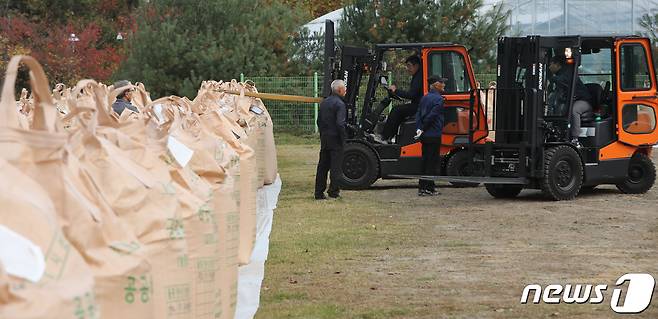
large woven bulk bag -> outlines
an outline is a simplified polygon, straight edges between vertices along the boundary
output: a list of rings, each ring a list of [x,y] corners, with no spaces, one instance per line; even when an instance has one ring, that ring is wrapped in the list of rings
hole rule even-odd
[[[132,122],[118,123],[108,116],[104,110],[110,110],[108,106],[99,105],[98,120],[108,125],[99,127],[97,131],[128,154],[130,158],[160,179],[172,179],[176,188],[180,186],[185,187],[185,191],[178,191],[180,201],[190,196],[180,196],[188,191],[204,201],[197,211],[196,218],[185,220],[186,239],[188,243],[189,256],[190,264],[194,273],[193,290],[193,317],[204,318],[210,316],[214,317],[229,318],[228,311],[222,311],[223,305],[229,303],[226,297],[212,297],[219,295],[220,279],[219,272],[223,271],[222,264],[218,258],[221,257],[221,234],[226,232],[217,231],[225,224],[215,218],[216,210],[210,200],[213,199],[210,187],[190,169],[189,165],[177,166],[176,160],[168,146],[168,136],[166,127],[160,127],[154,118],[149,118],[152,112],[146,109],[140,113],[139,120]]]
[[[263,169],[263,184],[268,185],[274,183],[277,177],[278,171],[277,159],[273,128],[273,123],[270,115],[261,99],[251,97],[247,98],[241,96],[237,106],[237,110],[243,121],[238,121],[239,125],[241,123],[247,124],[245,128],[249,135],[255,134],[260,145],[259,150],[262,154],[259,158],[263,159],[261,165]],[[245,85],[244,88],[248,91],[258,93],[257,88],[253,85]]]
[[[212,184],[222,183],[227,174],[221,164],[222,151],[227,147],[226,143],[219,138],[209,135],[202,126],[199,116],[191,112],[190,107],[190,101],[179,97],[171,96],[156,100],[151,106],[160,110],[162,116],[166,116],[163,112],[171,115],[170,125],[165,126],[169,135],[193,150],[190,157],[188,164],[192,170],[205,180]]]
[[[154,306],[152,301],[153,289],[153,277],[146,249],[133,233],[128,225],[117,217],[98,191],[96,185],[71,152],[67,152],[66,174],[69,181],[78,192],[71,191],[71,197],[84,204],[89,211],[97,210],[92,216],[97,222],[93,224],[87,222],[80,216],[65,216],[68,225],[65,229],[67,235],[82,253],[93,272],[96,283],[96,295],[101,305],[101,316],[106,317],[122,317],[138,314],[145,317],[153,315]]]
[[[235,81],[227,82],[204,81],[202,84],[194,101],[195,106],[210,105],[217,105],[226,111],[230,111],[227,115],[233,120],[237,122],[245,131],[246,135],[257,137],[248,139],[243,136],[245,142],[256,151],[259,165],[259,176],[263,178],[262,183],[266,185],[274,182],[277,175],[277,169],[276,153],[273,130],[273,125],[271,117],[261,99],[251,97],[247,97],[242,94],[238,96],[230,94],[223,94],[222,91],[227,90],[235,91],[243,93],[246,91],[258,93],[257,88],[252,84],[247,84],[239,83]],[[206,113],[203,110],[197,111],[199,113]]]
[[[22,60],[32,70],[35,96],[33,131],[17,129],[15,113],[7,112],[0,126],[0,148],[8,150],[1,154],[7,161],[43,186],[53,201],[58,219],[63,228],[65,236],[91,267],[96,282],[95,293],[101,306],[101,315],[109,316],[136,313],[143,315],[151,315],[151,306],[147,304],[131,304],[125,302],[124,286],[130,281],[129,277],[150,276],[150,266],[143,257],[139,243],[114,214],[101,200],[92,184],[77,166],[77,161],[66,153],[67,134],[55,131],[56,114],[47,85],[47,81],[39,64],[33,58],[18,56],[10,61],[3,89],[2,102],[3,108],[10,103],[18,65]],[[121,304],[122,308],[117,308],[116,304]]]
[[[52,91],[53,102],[55,105],[59,113],[63,115],[67,114],[71,111],[68,107],[67,100],[69,99],[71,92],[71,88],[67,87],[64,83],[57,83]]]
[[[265,137],[265,142],[260,141],[261,146],[252,144],[256,148],[261,147],[259,159],[265,163],[259,170],[264,170],[263,179],[258,185],[274,183],[270,185],[258,190],[257,224],[255,246],[250,257],[250,262],[240,267],[236,318],[252,318],[256,311],[259,303],[260,288],[264,275],[264,264],[267,254],[269,242],[269,234],[271,229],[272,213],[281,184],[276,174],[276,157],[271,120],[260,100],[221,93],[222,90],[243,91],[244,87],[236,82],[224,83],[204,80],[193,103],[193,109],[196,113],[201,114],[206,124],[214,128],[217,134],[223,134],[236,144],[236,140],[246,142],[251,136],[251,142],[257,141],[254,137],[260,134]],[[264,132],[256,132],[251,128],[268,125],[258,113],[265,113],[270,125],[266,126]],[[256,91],[254,87],[246,86],[248,90]],[[226,124],[225,119],[231,123]],[[264,143],[266,150],[262,149]],[[241,103],[238,107],[238,99]]]
[[[216,272],[205,277],[212,277],[214,281],[207,279],[198,285],[214,283],[215,292],[219,297],[216,301],[221,301],[222,317],[232,317],[226,310],[230,305],[230,289],[221,289],[223,282],[221,277],[222,273],[234,271],[226,260],[232,258],[228,254],[228,216],[232,213],[226,210],[226,203],[217,193],[219,185],[225,181],[225,174],[221,166],[216,161],[217,152],[223,145],[222,141],[209,138],[198,127],[192,128],[189,116],[196,116],[189,113],[189,100],[172,96],[159,99],[155,101],[147,107],[149,113],[154,116],[151,120],[161,122],[160,128],[161,139],[152,134],[151,145],[155,147],[159,144],[166,153],[163,157],[168,165],[173,176],[178,176],[189,189],[206,201],[205,227],[198,229],[200,234],[212,235],[215,240],[215,246],[205,245],[197,246],[200,251],[211,249],[215,249],[214,265]],[[203,190],[205,184],[210,187]]]
[[[221,110],[217,109],[202,115],[201,118],[205,126],[209,128],[212,132],[223,139],[239,156],[239,171],[230,170],[229,173],[235,177],[236,183],[239,187],[240,237],[238,256],[239,263],[243,265],[249,262],[255,239],[256,227],[256,193],[259,182],[257,176],[257,168],[255,155],[253,150],[238,139],[238,133],[234,132],[242,128],[224,116]]]
[[[217,89],[229,88],[230,83],[206,82],[206,87],[200,90],[200,95],[195,98],[192,107],[195,112],[201,115],[202,123],[214,134],[225,140],[228,144],[240,157],[239,172],[229,171],[230,175],[235,176],[237,182],[240,187],[235,191],[239,193],[240,201],[239,205],[240,213],[240,248],[238,254],[240,265],[248,264],[255,238],[256,202],[256,191],[262,181],[258,176],[258,168],[254,150],[243,142],[246,137],[246,133],[237,123],[237,117],[227,118],[226,113],[234,112],[236,100],[235,96],[218,92]]]
[[[220,275],[218,285],[221,289],[221,296],[223,308],[223,317],[232,318],[234,313],[235,295],[237,280],[237,258],[239,217],[234,198],[232,198],[233,180],[227,173],[223,165],[237,165],[237,154],[233,153],[234,159],[230,158],[224,154],[230,148],[219,138],[209,133],[202,125],[198,116],[190,112],[190,101],[184,98],[172,97],[166,97],[154,101],[149,107],[149,112],[154,114],[154,119],[164,123],[160,126],[163,134],[168,134],[167,139],[175,139],[176,143],[180,143],[180,147],[190,149],[190,160],[183,166],[169,151],[167,162],[176,170],[185,170],[179,174],[187,185],[199,184],[196,178],[200,179],[202,183],[209,185],[212,192],[208,200],[212,203],[213,209],[219,232],[220,252]],[[186,172],[188,168],[192,170],[193,174]],[[161,141],[160,145],[164,146],[165,142]]]
[[[135,105],[142,113],[146,106],[152,103],[151,97],[149,92],[145,88],[143,83],[137,82],[139,83],[135,83],[135,92],[133,93],[133,97],[132,104]]]
[[[32,95],[28,97],[28,93],[27,89],[23,88],[20,95],[19,99],[20,100],[16,102],[16,106],[18,113],[19,126],[24,129],[28,129],[31,127],[34,113],[33,114],[34,104],[34,99]]]
[[[120,149],[106,138],[92,133],[99,132],[107,136],[121,134],[116,129],[107,127],[102,129],[90,126],[87,131],[79,131],[75,145],[84,145],[84,148],[76,153],[84,164],[85,168],[102,191],[103,195],[120,217],[133,226],[134,230],[147,249],[147,255],[153,264],[160,265],[154,269],[155,311],[157,318],[173,318],[184,317],[213,318],[221,309],[215,296],[215,287],[208,281],[214,277],[216,272],[217,244],[212,221],[208,221],[209,209],[206,203],[172,181],[163,163],[152,171],[147,170],[132,159],[129,154]],[[83,97],[79,99],[80,104],[90,103]],[[94,126],[96,122],[94,117],[87,125]],[[101,93],[95,101],[104,101]],[[98,145],[95,152],[94,144]]]
[[[230,119],[235,120],[236,133],[240,135],[241,141],[254,150],[254,152],[257,168],[257,188],[261,188],[265,183],[265,148],[264,129],[265,123],[263,122],[264,118],[254,116],[250,116],[251,111],[248,111],[251,105],[253,98],[244,96],[244,90],[242,94],[237,98],[236,107],[233,112],[226,112],[225,114]],[[248,110],[243,112],[244,109]]]
[[[176,180],[182,180],[183,185],[189,185],[190,189],[195,193],[203,194],[208,189],[212,191],[212,207],[216,217],[218,227],[219,257],[219,267],[217,281],[217,287],[221,288],[220,294],[222,309],[222,318],[233,318],[236,300],[237,280],[237,254],[239,242],[239,213],[237,203],[238,198],[235,198],[233,190],[238,187],[234,185],[231,175],[219,184],[211,185],[200,177],[187,166],[181,167],[166,149],[166,140],[160,144],[160,153],[163,148],[165,161],[169,166],[171,175]],[[151,143],[150,150],[156,151],[157,146]]]
[[[59,123],[64,130],[68,130],[76,124],[71,122],[70,116],[66,116],[72,112],[69,106],[69,100],[72,92],[72,88],[68,87],[62,83],[58,83],[52,91],[52,95],[53,101],[58,112],[60,119]]]
[[[80,255],[71,245],[65,237],[58,223],[54,206],[46,191],[34,181],[4,160],[0,159],[0,202],[2,209],[0,213],[0,272],[0,318],[24,319],[33,318],[99,318],[100,310],[94,295],[93,274]]]
[[[249,110],[251,106],[252,98],[244,96],[245,90],[244,85],[233,80],[232,82],[222,83],[218,87],[240,92],[240,96],[226,94],[219,100],[222,107],[222,114],[232,122],[232,131],[237,135],[241,142],[246,145],[254,151],[254,155],[256,168],[256,188],[262,187],[265,183],[265,163],[264,130],[263,123],[256,117],[252,117]]]
[[[188,248],[189,271],[193,274],[192,285],[192,291],[196,293],[192,297],[193,310],[195,318],[226,318],[221,315],[224,300],[216,296],[219,294],[218,288],[219,273],[222,269],[219,259],[221,252],[219,248],[221,241],[221,237],[217,228],[222,224],[216,221],[213,214],[215,208],[208,203],[211,190],[209,185],[204,185],[203,181],[190,170],[174,167],[175,160],[166,153],[166,146],[162,149],[142,146],[141,150],[135,147],[127,151],[129,157],[152,173],[158,176],[164,174],[171,179],[179,201],[185,202],[196,201],[198,206],[195,216],[184,220],[185,235]],[[115,132],[124,147],[130,142],[137,143],[120,132]],[[187,188],[179,183],[173,176],[185,176],[192,187],[191,189]],[[166,161],[157,157],[145,156],[139,154],[157,154],[166,159]],[[190,194],[194,194],[194,200],[190,200]],[[205,202],[200,200],[205,195]],[[191,206],[187,204],[183,206]]]

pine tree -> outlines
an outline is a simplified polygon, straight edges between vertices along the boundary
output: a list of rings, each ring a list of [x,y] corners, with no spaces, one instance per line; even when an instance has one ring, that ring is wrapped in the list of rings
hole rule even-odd
[[[507,29],[506,20],[508,14],[500,4],[492,6],[488,11],[482,10],[484,6],[482,0],[444,0],[422,1],[401,0],[397,1],[383,0],[354,0],[352,4],[345,7],[339,33],[339,37],[343,43],[368,46],[378,43],[448,42],[464,44],[471,49],[471,57],[477,71],[482,72],[492,68],[495,62],[495,50],[498,37],[504,34]]]
[[[143,82],[155,96],[174,94],[194,97],[202,80],[228,80],[239,77],[242,72],[250,76],[267,75],[282,75],[290,72],[295,67],[288,59],[289,39],[303,19],[294,10],[277,0],[213,0],[207,1],[157,0],[144,6],[136,33],[128,38],[128,58],[114,77]]]

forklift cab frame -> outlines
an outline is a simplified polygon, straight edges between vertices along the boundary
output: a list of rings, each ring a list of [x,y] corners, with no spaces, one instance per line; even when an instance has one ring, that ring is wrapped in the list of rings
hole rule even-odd
[[[429,91],[427,80],[430,76],[435,75],[447,78],[446,87],[442,94],[445,99],[445,109],[446,123],[443,138],[443,146],[449,146],[455,144],[455,138],[461,136],[462,143],[466,141],[466,137],[468,133],[468,110],[470,106],[470,92],[477,86],[468,51],[463,45],[444,42],[436,42],[434,43],[385,44],[376,45],[374,51],[374,65],[378,66],[370,77],[364,100],[363,111],[364,116],[359,119],[359,127],[366,133],[373,131],[377,121],[374,117],[379,115],[381,108],[372,108],[376,101],[375,92],[381,84],[378,79],[385,77],[381,65],[386,52],[398,50],[414,50],[421,60],[420,72],[422,72],[423,96]],[[420,157],[420,143],[414,140],[415,124],[412,129],[401,127],[398,131],[395,144],[401,147],[400,157]],[[441,155],[450,153],[451,147],[442,147]],[[478,136],[486,136],[486,127],[478,130]],[[416,121],[411,116],[408,121]],[[486,121],[481,124],[486,126]],[[348,96],[350,90],[348,86]]]
[[[391,104],[392,94],[380,101],[375,100],[377,89],[384,85],[381,78],[386,76],[384,68],[384,54],[389,51],[402,50],[414,51],[420,57],[423,87],[423,95],[428,92],[427,78],[433,74],[448,78],[446,90],[443,94],[445,99],[445,122],[440,153],[445,160],[444,170],[450,168],[454,174],[464,175],[463,171],[468,165],[463,145],[468,141],[471,91],[477,86],[468,51],[464,46],[452,43],[436,42],[434,43],[378,44],[372,50],[348,46],[340,46],[340,60],[333,59],[332,69],[325,74],[331,74],[331,79],[325,79],[325,86],[333,79],[342,78],[347,85],[347,92],[344,100],[347,106],[347,128],[348,138],[344,154],[342,184],[344,188],[353,189],[366,188],[380,178],[397,178],[396,175],[421,174],[422,149],[419,141],[414,138],[416,129],[414,116],[409,118],[401,124],[397,132],[394,144],[377,143],[371,134],[383,124],[380,118],[381,112]],[[363,101],[362,107],[358,110],[360,85],[365,71],[370,73]],[[486,137],[488,129],[486,119],[482,119],[473,133],[475,137]],[[333,45],[330,39],[326,38],[327,43]],[[470,183],[465,184],[461,186],[478,185]],[[455,156],[461,150],[462,154]]]
[[[614,184],[625,193],[642,193],[651,188],[655,179],[655,169],[649,157],[652,145],[658,144],[658,131],[656,127],[656,115],[658,111],[658,99],[649,39],[632,36],[621,37],[581,36],[548,37],[529,36],[525,37],[502,37],[498,44],[497,83],[494,120],[495,141],[479,145],[475,143],[478,139],[472,132],[478,132],[478,126],[470,125],[468,150],[472,159],[471,166],[475,176],[485,177],[475,179],[484,182],[490,194],[496,197],[514,197],[524,188],[540,188],[548,197],[557,200],[574,198],[582,187],[594,187],[600,184]],[[591,98],[592,112],[581,117],[582,127],[579,136],[571,136],[570,129],[574,98],[578,79],[584,82]],[[551,87],[554,81],[549,68],[551,57],[563,54],[566,58],[565,72],[571,72],[570,85],[563,98],[556,97],[557,91]],[[470,113],[471,118],[482,118],[482,113]],[[570,143],[576,137],[581,145]]]

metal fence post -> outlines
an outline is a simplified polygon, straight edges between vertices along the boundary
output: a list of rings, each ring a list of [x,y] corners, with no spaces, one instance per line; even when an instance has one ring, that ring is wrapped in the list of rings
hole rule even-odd
[[[318,117],[318,110],[319,106],[318,103],[314,103],[314,124],[313,122],[315,134],[316,133],[318,133],[317,119]],[[314,87],[314,97],[318,98],[318,73],[314,71],[314,81],[313,79]]]
[[[245,78],[244,80],[244,73],[241,73],[240,76],[240,82],[244,82]]]

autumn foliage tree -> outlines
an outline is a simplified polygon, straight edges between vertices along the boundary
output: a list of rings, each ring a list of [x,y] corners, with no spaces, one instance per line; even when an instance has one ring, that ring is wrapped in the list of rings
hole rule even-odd
[[[0,54],[3,62],[0,66],[0,71],[4,72],[5,64],[13,54],[30,54],[41,62],[49,78],[54,82],[61,82],[71,85],[83,78],[92,78],[102,81],[108,81],[124,58],[123,44],[115,38],[119,32],[126,33],[134,27],[130,4],[125,1],[113,0],[86,0],[80,1],[57,0],[53,1],[9,1],[4,16],[0,17]]]

